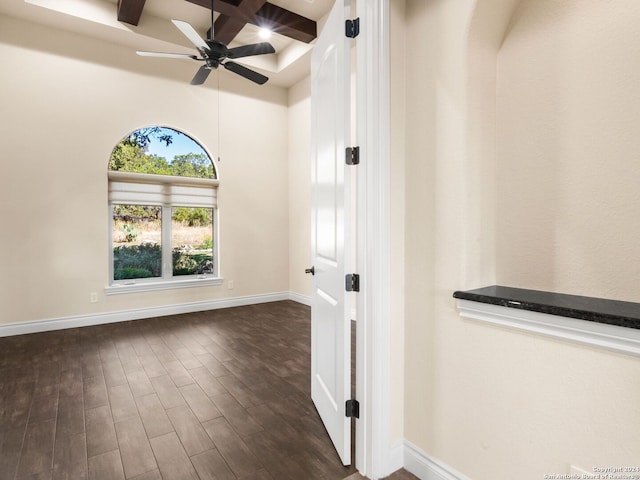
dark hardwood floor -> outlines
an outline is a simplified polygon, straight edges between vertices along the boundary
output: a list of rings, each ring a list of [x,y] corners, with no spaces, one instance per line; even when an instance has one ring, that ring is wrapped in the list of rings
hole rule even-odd
[[[356,471],[342,466],[310,400],[310,324],[308,307],[290,301],[12,337],[0,338],[0,480],[165,479],[343,479]]]
[[[115,479],[155,480],[206,479],[323,479],[364,478],[342,466],[310,400],[310,331],[309,308],[291,301],[5,338],[0,338],[0,480]],[[415,478],[403,470],[388,478],[399,480]]]

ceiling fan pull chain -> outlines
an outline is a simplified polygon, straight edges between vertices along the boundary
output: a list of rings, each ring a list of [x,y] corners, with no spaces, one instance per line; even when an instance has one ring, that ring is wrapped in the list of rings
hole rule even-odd
[[[220,112],[221,108],[220,97],[220,72],[217,75],[217,133],[218,139],[217,137],[218,164],[221,160],[221,156],[220,131],[221,127],[220,122]]]

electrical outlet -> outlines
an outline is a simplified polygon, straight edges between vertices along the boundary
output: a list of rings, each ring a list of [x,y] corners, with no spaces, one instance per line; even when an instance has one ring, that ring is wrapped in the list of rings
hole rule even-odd
[[[233,280],[229,280],[227,283],[228,289],[230,290],[234,289],[234,282]]]
[[[90,303],[97,303],[98,301],[98,296],[97,292],[91,292],[90,295]]]

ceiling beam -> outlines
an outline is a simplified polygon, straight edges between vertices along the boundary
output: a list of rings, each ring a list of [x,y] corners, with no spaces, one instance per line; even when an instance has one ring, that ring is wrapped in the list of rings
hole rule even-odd
[[[267,0],[242,0],[237,7],[237,16],[231,16],[220,14],[216,20],[214,27],[215,31],[215,39],[223,43],[228,44],[234,39],[246,24],[250,18],[254,17],[257,11],[261,9]]]
[[[238,1],[228,0],[215,0],[215,11],[225,15],[235,16],[237,11]],[[194,4],[205,8],[210,9],[211,5],[211,0],[185,0]]]
[[[261,27],[269,28],[275,32],[303,42],[308,43],[315,39],[317,35],[317,26],[315,21],[265,1],[259,10],[251,12],[250,6],[255,4],[257,0],[249,0],[247,6],[243,8],[245,2],[241,0],[216,0],[214,9],[222,15],[238,18],[248,23]],[[210,0],[185,0],[206,8],[210,8]],[[218,38],[218,27],[214,25],[216,38]]]
[[[312,20],[267,2],[263,6],[260,10],[256,12],[256,20],[249,22],[255,25],[268,28],[275,32],[306,43],[309,43],[317,37],[317,27],[316,22]]]
[[[242,29],[246,25],[246,21],[238,17],[230,16],[221,14],[215,19],[214,30],[215,28],[214,39],[228,45]],[[207,34],[208,38],[211,38],[210,28]]]
[[[145,3],[146,0],[118,0],[117,17],[118,21],[137,26],[140,20]]]

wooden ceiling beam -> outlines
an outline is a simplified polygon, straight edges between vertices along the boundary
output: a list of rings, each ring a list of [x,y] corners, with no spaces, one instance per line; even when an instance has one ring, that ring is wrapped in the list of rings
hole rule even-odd
[[[242,0],[237,7],[238,15],[244,18],[252,18],[267,2],[267,0]]]
[[[249,0],[247,6],[243,8],[245,2],[241,0],[215,0],[215,10],[222,15],[239,18],[248,23],[261,27],[269,28],[275,32],[306,43],[312,42],[317,36],[317,25],[315,21],[265,1],[258,11],[250,12],[251,8],[258,0]],[[185,0],[206,8],[210,8],[210,0]],[[214,24],[216,36],[218,39],[218,30]]]
[[[309,43],[317,37],[317,25],[315,21],[292,12],[270,3],[266,2],[259,11],[256,12],[256,20],[249,22],[255,25],[268,28],[275,32],[306,43]]]
[[[231,16],[235,16],[237,12],[238,1],[230,0],[215,0],[215,10],[222,14]],[[191,3],[205,8],[210,9],[211,5],[211,0],[185,0]]]
[[[228,45],[242,29],[246,25],[246,21],[238,17],[230,16],[221,14],[216,18],[214,26],[215,32],[214,39]],[[210,28],[207,34],[208,38],[211,38]]]
[[[138,26],[146,0],[118,0],[117,15],[118,21],[130,24],[131,25]]]
[[[215,33],[215,39],[223,43],[228,44],[233,40],[247,23],[246,19],[253,18],[258,10],[260,10],[266,2],[266,0],[242,0],[237,7],[238,16],[231,16],[220,14],[216,20],[214,25]]]

